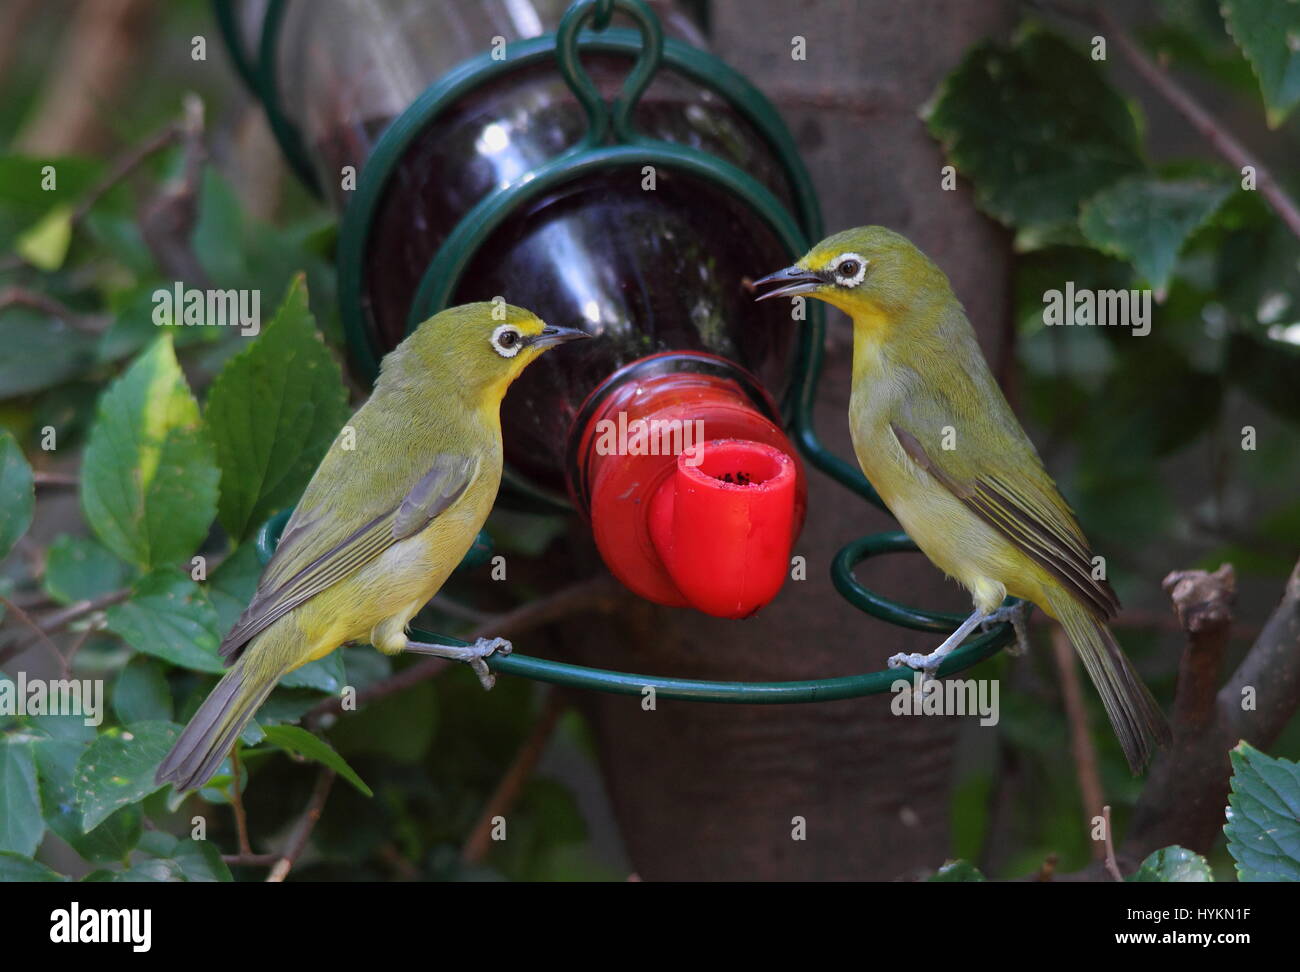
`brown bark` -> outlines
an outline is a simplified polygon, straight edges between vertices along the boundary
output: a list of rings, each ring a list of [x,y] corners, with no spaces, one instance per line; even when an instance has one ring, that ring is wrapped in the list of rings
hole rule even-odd
[[[888,696],[810,705],[741,706],[659,702],[655,711],[644,711],[638,698],[585,694],[575,699],[593,722],[605,778],[635,871],[645,879],[886,879],[911,876],[941,864],[948,851],[949,786],[955,725],[943,717],[908,719],[891,716]],[[1014,5],[940,0],[902,4],[889,0],[742,3],[730,0],[712,5],[715,52],[748,75],[779,104],[818,186],[829,232],[873,222],[907,234],[948,273],[991,358],[1006,347],[1009,248],[1004,234],[976,213],[965,191],[945,192],[940,188],[942,158],[917,111],[973,42],[1011,26]],[[610,623],[568,625],[562,637],[566,652],[579,662],[636,672],[725,679],[778,680],[821,677],[880,669],[890,653],[933,648],[934,639],[874,621],[846,604],[831,587],[827,568],[838,547],[864,533],[897,526],[815,472],[810,476],[809,517],[794,552],[808,558],[808,580],[789,583],[775,602],[750,621],[728,622],[643,604]],[[862,565],[864,583],[923,606],[961,610],[967,601],[920,557],[891,557]],[[849,330],[842,316],[832,313],[827,367],[818,398],[818,428],[829,447],[848,457]],[[792,36],[807,38],[807,61],[791,60]],[[791,839],[796,816],[806,820],[806,840]]]
[[[50,157],[100,149],[112,128],[102,122],[102,115],[131,73],[152,4],[150,0],[83,0],[73,14],[68,31],[48,75],[51,81],[15,142],[18,149],[27,154]]]
[[[1139,861],[1152,851],[1174,843],[1205,854],[1221,834],[1231,772],[1229,752],[1242,738],[1259,748],[1268,748],[1300,706],[1300,565],[1296,563],[1279,604],[1236,671],[1219,688],[1219,674],[1230,630],[1235,577],[1229,564],[1212,573],[1189,571],[1171,574],[1164,582],[1188,637],[1181,663],[1172,721],[1174,736],[1173,745],[1153,765],[1125,841],[1123,855],[1131,861]]]

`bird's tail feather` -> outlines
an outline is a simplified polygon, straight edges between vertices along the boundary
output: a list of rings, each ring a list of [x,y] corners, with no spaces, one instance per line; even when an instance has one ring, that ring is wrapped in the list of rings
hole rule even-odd
[[[1145,768],[1156,747],[1169,744],[1171,734],[1167,721],[1148,689],[1125,655],[1105,623],[1071,598],[1063,597],[1050,603],[1051,611],[1062,625],[1098,692],[1132,771],[1137,774]]]
[[[157,783],[174,782],[178,790],[188,790],[202,785],[212,776],[240,734],[273,689],[278,678],[250,677],[245,659],[241,658],[223,677],[194,715],[169,753],[160,764],[155,779]]]

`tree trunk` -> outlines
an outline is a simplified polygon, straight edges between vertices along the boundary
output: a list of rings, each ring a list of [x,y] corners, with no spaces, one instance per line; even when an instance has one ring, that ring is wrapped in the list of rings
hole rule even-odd
[[[575,698],[593,724],[606,783],[634,868],[644,879],[890,879],[915,875],[942,864],[949,845],[948,807],[955,726],[949,718],[895,718],[887,696],[807,705],[739,706],[658,701],[656,711],[643,711],[640,699],[585,693]],[[1012,3],[959,0],[802,2],[720,0],[710,5],[715,51],[776,100],[818,185],[829,233],[860,224],[881,223],[907,234],[948,273],[997,371],[1002,373],[1007,316],[1009,249],[1006,235],[976,213],[966,192],[941,190],[941,154],[917,113],[972,43],[1011,26]],[[567,652],[579,662],[635,672],[743,680],[805,679],[882,669],[889,654],[932,648],[936,638],[888,626],[849,607],[830,585],[829,564],[836,550],[856,536],[897,526],[815,471],[810,476],[808,522],[794,550],[808,559],[808,580],[788,583],[776,601],[753,619],[735,623],[645,604],[613,626],[574,624],[562,632]],[[863,583],[920,606],[963,610],[968,602],[918,555],[880,558],[859,568]],[[831,311],[827,366],[818,397],[817,423],[824,441],[842,455],[852,456],[846,421],[850,379],[850,334],[846,319]],[[792,60],[792,37],[805,37],[807,60]],[[799,817],[806,837],[796,840]]]

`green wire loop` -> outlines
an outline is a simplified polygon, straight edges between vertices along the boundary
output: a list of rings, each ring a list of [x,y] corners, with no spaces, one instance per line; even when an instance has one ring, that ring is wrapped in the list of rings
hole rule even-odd
[[[761,704],[812,703],[854,698],[898,690],[900,681],[910,685],[912,673],[904,669],[885,669],[857,675],[775,682],[748,682],[688,679],[614,672],[513,653],[491,655],[486,662],[493,671],[561,685],[639,697],[652,688],[658,698],[699,702]],[[953,674],[992,656],[1006,642],[1005,625],[964,643],[949,656],[937,671],[940,676]],[[916,549],[906,535],[897,532],[862,539],[842,550],[837,560],[851,550],[853,563],[874,555]],[[290,511],[282,511],[264,524],[257,534],[256,548],[263,565],[270,559]],[[895,622],[945,633],[955,628],[962,618],[904,608],[920,623]],[[410,637],[416,641],[462,646],[470,642],[426,630],[411,628]],[[871,598],[879,597],[860,588]]]
[[[615,10],[615,0],[595,0],[593,7],[592,20],[592,25],[595,30],[602,31],[609,27]]]
[[[279,94],[277,48],[280,30],[285,12],[285,0],[269,0],[263,18],[256,70],[256,85],[272,132],[292,169],[306,188],[319,199],[323,194],[300,129],[284,112]]]
[[[231,0],[212,0],[212,6],[219,30],[232,62],[241,80],[255,97],[258,93],[255,62],[244,44]]]
[[[631,118],[634,108],[663,61],[664,37],[658,18],[641,0],[578,0],[565,12],[556,35],[555,54],[560,74],[583,107],[588,119],[589,130],[580,145],[594,146],[602,143],[612,129],[618,141],[629,142],[635,138]],[[635,20],[640,30],[640,46],[635,63],[612,107],[607,107],[580,58],[579,30],[589,17],[596,32],[607,30],[614,8],[624,11]]]

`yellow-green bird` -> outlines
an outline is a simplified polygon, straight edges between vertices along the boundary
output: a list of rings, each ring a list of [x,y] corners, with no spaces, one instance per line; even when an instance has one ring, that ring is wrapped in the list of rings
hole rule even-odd
[[[881,226],[845,230],[821,242],[795,264],[755,282],[783,285],[757,298],[806,295],[838,307],[852,317],[854,338],[850,423],[855,452],[862,469],[892,513],[925,555],[972,594],[975,612],[930,654],[896,654],[889,667],[909,667],[933,675],[942,660],[977,627],[1008,618],[1019,626],[1024,613],[999,608],[1008,594],[1039,606],[1063,626],[1097,689],[1132,770],[1139,772],[1170,732],[1162,713],[1106,625],[1120,605],[1108,583],[1098,575],[1087,540],[989,371],[971,326],[944,273],[905,237]]]
[[[213,774],[241,732],[282,676],[351,642],[367,641],[386,654],[408,651],[470,662],[487,689],[493,684],[484,657],[511,649],[505,639],[482,639],[467,648],[407,641],[406,624],[439,589],[470,547],[494,504],[502,472],[501,402],[511,382],[540,354],[559,343],[590,336],[581,330],[549,326],[527,310],[492,301],[447,309],[426,321],[384,358],[374,392],[335,440],[308,485],[262,575],[252,601],[219,648],[230,668],[196,713],[158,769],[156,779],[183,790],[202,785]]]

